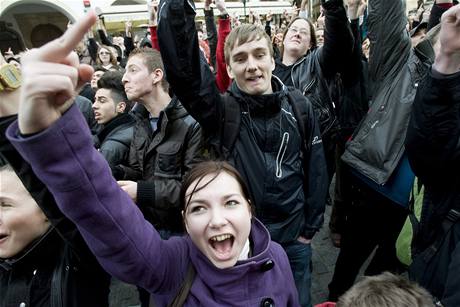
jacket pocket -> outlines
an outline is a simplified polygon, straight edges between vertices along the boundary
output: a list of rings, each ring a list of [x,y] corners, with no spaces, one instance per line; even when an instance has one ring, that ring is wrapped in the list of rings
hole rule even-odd
[[[181,150],[182,144],[178,142],[169,142],[159,146],[157,150],[158,154],[157,162],[157,166],[155,169],[155,176],[158,176],[172,178],[181,178],[181,165],[182,155]]]

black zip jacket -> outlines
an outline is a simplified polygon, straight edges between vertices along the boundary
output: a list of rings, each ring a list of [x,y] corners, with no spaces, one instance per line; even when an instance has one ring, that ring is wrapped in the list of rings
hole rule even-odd
[[[428,247],[442,234],[443,222],[449,210],[455,208],[459,212],[460,204],[460,73],[448,76],[443,76],[433,70],[420,86],[416,96],[406,138],[406,149],[411,166],[425,186],[425,191],[419,230],[415,242],[415,254],[421,253]],[[460,306],[460,220],[458,220],[452,228],[452,234],[449,241],[444,243],[450,245],[450,255],[446,256],[438,253],[434,257],[443,257],[443,262],[435,269],[436,274],[432,278],[433,282],[428,285],[422,284],[447,307]]]

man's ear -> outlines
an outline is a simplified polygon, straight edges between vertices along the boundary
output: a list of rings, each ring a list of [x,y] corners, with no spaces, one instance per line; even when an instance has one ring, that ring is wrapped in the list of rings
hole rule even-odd
[[[232,70],[230,66],[230,65],[227,64],[226,67],[227,72],[229,77],[232,79],[234,79],[234,74],[233,76]]]
[[[164,76],[164,71],[158,68],[151,73],[151,74],[153,81],[153,83],[154,85],[162,81]]]
[[[124,113],[124,112],[126,108],[126,102],[122,101],[118,103],[117,102],[116,109],[116,113]]]

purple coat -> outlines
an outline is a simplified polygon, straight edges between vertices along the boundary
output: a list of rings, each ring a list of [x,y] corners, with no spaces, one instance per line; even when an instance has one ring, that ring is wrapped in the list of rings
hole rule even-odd
[[[103,267],[111,274],[122,281],[138,285],[153,293],[159,294],[168,301],[175,295],[184,279],[189,263],[193,264],[197,273],[185,305],[192,306],[259,306],[264,302],[273,302],[275,306],[299,306],[297,294],[288,259],[283,249],[276,243],[272,241],[266,228],[257,219],[253,221],[250,236],[253,243],[253,257],[239,262],[233,267],[225,269],[217,268],[197,249],[188,236],[172,238],[168,240],[162,240],[156,230],[144,218],[142,214],[126,193],[120,189],[111,175],[110,169],[101,154],[94,149],[87,125],[77,108],[73,106],[59,120],[46,130],[26,138],[20,137],[16,121],[8,128],[7,135],[15,147],[32,166],[36,174],[48,187],[53,194],[59,207],[77,226],[91,249]]]

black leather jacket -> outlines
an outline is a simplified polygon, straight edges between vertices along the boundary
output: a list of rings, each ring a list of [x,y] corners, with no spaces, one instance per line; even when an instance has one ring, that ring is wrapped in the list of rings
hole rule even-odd
[[[114,176],[118,179],[138,181],[137,194],[137,203],[146,218],[158,229],[176,232],[183,232],[183,227],[179,194],[182,178],[194,165],[203,160],[203,141],[199,124],[189,114],[175,96],[169,104],[160,114],[157,124],[157,128],[154,133],[151,126],[148,112],[144,106],[138,104],[135,108],[136,123],[134,129],[134,133],[129,152],[129,165],[122,165],[123,175]]]

